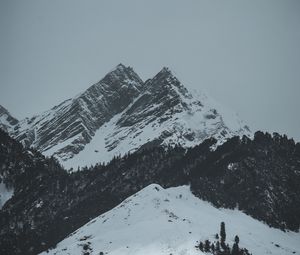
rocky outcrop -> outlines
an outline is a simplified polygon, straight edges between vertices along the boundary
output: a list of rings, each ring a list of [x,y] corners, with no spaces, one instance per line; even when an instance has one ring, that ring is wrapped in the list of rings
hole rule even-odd
[[[9,132],[13,130],[12,129],[18,122],[18,120],[11,115],[8,111],[8,110],[4,108],[4,107],[0,105],[0,128],[4,130]]]
[[[144,83],[132,69],[120,64],[100,81],[89,88],[84,92],[39,115],[22,120],[18,123],[13,123],[13,128],[8,130],[10,134],[27,147],[32,147],[40,151],[45,155],[57,157],[67,168],[95,164],[103,161],[107,162],[117,155],[125,155],[128,151],[132,152],[155,143],[165,146],[173,146],[179,144],[184,147],[191,147],[210,137],[218,139],[220,144],[230,137],[237,135],[249,135],[251,131],[235,116],[228,118],[227,114],[223,114],[223,106],[220,110],[210,99],[203,95],[198,95],[190,93],[168,68],[164,67],[158,74]]]
[[[65,101],[59,105],[46,112],[31,118],[27,118],[19,122],[12,134],[16,139],[20,141],[27,147],[31,146],[42,152],[48,151],[48,154],[54,155],[63,160],[67,160],[84,148],[85,144],[89,143],[94,135],[96,130],[115,115],[125,109],[133,100],[138,94],[143,84],[142,81],[134,71],[130,67],[126,67],[120,64],[100,81],[92,86],[76,97]]]

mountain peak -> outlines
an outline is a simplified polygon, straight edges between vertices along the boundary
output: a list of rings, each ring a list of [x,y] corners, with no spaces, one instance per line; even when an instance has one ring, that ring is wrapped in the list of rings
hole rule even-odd
[[[113,73],[123,73],[134,72],[133,68],[129,66],[125,66],[124,64],[120,63],[114,67],[108,74]]]
[[[179,81],[168,67],[163,67],[153,78],[148,80],[147,82],[152,81],[156,81],[160,83],[160,85],[164,85],[166,83],[171,84],[180,82]]]
[[[144,83],[131,67],[126,67],[122,64],[119,64],[102,79],[72,99],[64,102],[52,109],[30,119],[22,120],[20,127],[15,130],[16,137],[26,146],[33,146],[46,154],[50,156],[55,155],[64,160],[71,158],[74,154],[78,154],[91,140],[97,130],[116,115],[120,113],[137,98]],[[67,146],[62,146],[63,142],[68,140]]]
[[[168,76],[174,76],[173,72],[172,71],[169,67],[164,66],[159,72],[158,74],[163,75],[161,74]]]
[[[128,82],[136,86],[137,88],[140,87],[140,84],[143,84],[143,81],[133,69],[132,67],[128,66],[127,67],[121,63],[120,63],[107,74],[106,75],[100,82],[109,83],[114,82],[135,81],[132,83],[133,82]]]
[[[174,96],[175,94],[179,95],[180,94],[185,97],[191,97],[187,89],[178,79],[171,70],[171,69],[167,67],[163,67],[152,79],[150,79],[146,82],[145,89],[152,92],[157,91],[161,94],[163,90],[165,94],[166,93],[170,93]]]
[[[116,70],[122,70],[126,69],[126,66],[121,63],[120,63],[113,69]]]
[[[32,146],[48,156],[56,156],[65,166],[76,167],[104,161],[108,161],[116,155],[134,151],[144,146],[155,144],[165,146],[179,144],[184,147],[191,147],[209,137],[214,137],[222,142],[229,137],[246,133],[236,118],[227,121],[227,117],[223,118],[223,114],[219,114],[218,107],[203,99],[199,99],[187,89],[168,67],[163,67],[153,78],[143,82],[132,67],[127,67],[120,63],[102,79],[74,98],[66,101],[46,112],[28,119],[21,120],[18,125],[8,125],[12,134],[27,147]],[[0,123],[7,123],[6,118],[1,118]],[[0,118],[1,111],[8,112],[0,107]],[[227,122],[236,124],[228,126]]]
[[[113,68],[113,69],[109,71],[107,75],[111,74],[112,73],[121,73],[126,71],[128,67],[127,67],[121,63],[120,63]]]

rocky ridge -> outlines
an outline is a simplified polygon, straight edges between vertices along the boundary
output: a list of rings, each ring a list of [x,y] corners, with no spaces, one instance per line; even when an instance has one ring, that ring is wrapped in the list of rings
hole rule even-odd
[[[132,68],[120,64],[101,80],[74,98],[67,100],[47,111],[31,118],[27,118],[18,122],[12,118],[8,125],[2,122],[4,126],[11,126],[6,130],[26,147],[32,147],[40,151],[45,155],[57,157],[66,168],[95,164],[101,161],[107,162],[117,155],[135,151],[142,147],[161,144],[166,146],[179,144],[184,147],[191,147],[210,137],[215,137],[220,144],[235,135],[250,135],[250,130],[239,118],[230,112],[223,115],[223,109],[219,109],[211,100],[204,95],[191,94],[166,66],[151,79],[143,82]]]

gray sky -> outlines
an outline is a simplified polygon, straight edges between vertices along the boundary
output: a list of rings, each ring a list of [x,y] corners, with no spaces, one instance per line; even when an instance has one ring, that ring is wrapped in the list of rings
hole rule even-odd
[[[296,0],[253,0],[249,1],[237,0],[218,1],[210,0],[203,1],[197,0],[134,0],[81,1],[71,0],[19,0],[0,0],[0,104],[7,108],[16,118],[22,118],[48,109],[64,100],[77,94],[99,80],[111,69],[119,63],[132,66],[143,79],[151,78],[164,66],[169,66],[187,87],[204,91],[221,103],[235,110],[249,125],[254,131],[258,129],[285,133],[299,141],[300,140],[300,1]]]

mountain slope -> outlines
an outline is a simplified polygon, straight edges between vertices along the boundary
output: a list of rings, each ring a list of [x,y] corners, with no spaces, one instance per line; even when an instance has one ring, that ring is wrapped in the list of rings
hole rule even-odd
[[[63,160],[67,160],[80,151],[86,144],[90,142],[96,130],[115,115],[123,110],[137,96],[142,85],[142,81],[133,70],[120,64],[100,81],[89,88],[84,92],[72,99],[67,100],[52,109],[34,117],[24,119],[17,125],[17,129],[12,135],[26,146],[32,146],[42,152],[48,152],[47,155],[54,155]]]
[[[235,116],[232,118],[227,117],[232,113],[227,114],[225,119],[212,101],[204,96],[192,95],[172,73],[168,68],[163,68],[154,78],[147,81],[142,88],[138,97],[134,99],[132,103],[120,113],[114,116],[111,120],[100,127],[90,143],[86,145],[84,149],[67,161],[63,163],[66,168],[95,164],[101,161],[107,162],[115,156],[124,154],[135,151],[141,147],[157,145],[172,146],[179,144],[184,147],[191,147],[200,143],[207,138],[214,137],[222,143],[230,137],[237,135],[249,135],[251,131]]]
[[[24,150],[21,145],[6,135],[1,137],[0,150],[0,172],[5,174],[5,184],[12,183],[15,191],[13,197],[6,202],[0,212],[0,254],[36,254],[54,245],[87,222],[111,209],[125,199],[152,183],[156,183],[166,188],[184,185],[190,185],[192,191],[198,198],[211,202],[215,207],[232,208],[237,208],[254,218],[274,227],[284,230],[299,231],[300,220],[300,144],[284,136],[264,134],[258,131],[252,140],[246,137],[233,137],[212,151],[211,149],[216,143],[216,139],[209,139],[194,147],[186,149],[179,147],[149,147],[121,158],[117,157],[104,166],[100,164],[71,173],[62,170],[53,159],[46,159],[39,153],[32,151]]]
[[[221,143],[235,135],[249,135],[251,131],[233,114],[224,114],[223,107],[218,107],[208,98],[203,95],[199,96],[191,94],[171,72],[168,68],[163,68],[153,79],[143,82],[132,68],[120,64],[107,74],[104,78],[76,97],[65,101],[50,110],[36,116],[22,120],[18,123],[13,122],[13,128],[8,129],[11,135],[28,147],[33,147],[41,151],[44,155],[57,157],[64,166],[68,168],[93,164],[103,161],[107,162],[117,155],[135,151],[142,147],[161,144],[165,146],[179,144],[185,147],[191,147],[210,137],[215,137]],[[2,120],[3,126],[7,126],[6,121]]]
[[[64,172],[55,160],[51,159],[47,159],[40,153],[32,149],[26,149],[18,142],[13,139],[5,132],[0,129],[0,211],[9,199],[22,193],[23,189],[28,189],[28,185],[30,186],[34,181],[42,176],[55,173],[56,171]],[[0,217],[0,226],[3,219],[4,218]]]
[[[193,195],[187,186],[166,189],[154,184],[145,188],[124,201],[120,205],[92,220],[58,244],[56,248],[41,254],[54,254],[58,255],[69,254],[77,255],[86,254],[99,254],[101,253],[115,255],[127,255],[155,254],[160,255],[179,254],[183,255],[204,254],[194,247],[200,239],[203,243],[205,239],[215,240],[214,236],[219,230],[220,221],[225,221],[228,241],[232,247],[235,234],[240,236],[240,246],[248,249],[253,255],[270,254],[276,255],[295,254],[300,254],[300,233],[284,232],[269,227],[237,210],[217,209],[207,202],[200,200]]]

